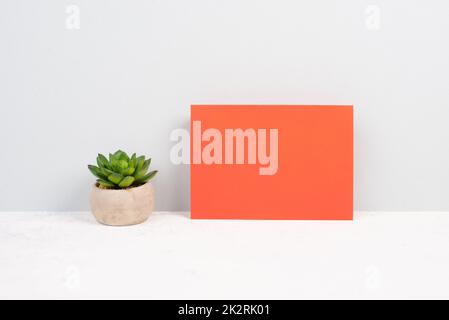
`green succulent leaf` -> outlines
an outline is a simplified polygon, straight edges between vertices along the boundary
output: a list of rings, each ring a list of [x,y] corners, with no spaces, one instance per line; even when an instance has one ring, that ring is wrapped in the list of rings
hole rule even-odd
[[[126,160],[124,161],[129,162],[130,159],[128,155],[124,152],[122,152],[120,158],[122,160]]]
[[[123,160],[127,162],[129,161],[129,158],[127,154],[121,150],[116,151],[113,155],[113,158],[117,160]]]
[[[118,165],[118,160],[113,158],[112,159],[110,162],[110,164],[111,170],[116,171],[118,171],[119,166]]]
[[[129,157],[123,150],[119,150],[114,153],[109,153],[109,159],[102,154],[98,154],[97,159],[97,166],[93,165],[89,165],[88,167],[92,174],[98,178],[97,182],[100,188],[115,189],[134,187],[146,183],[156,175],[157,171],[148,172],[151,162],[151,158],[147,159],[143,156],[138,156],[134,153]]]
[[[109,174],[108,179],[109,181],[117,185],[122,181],[124,177],[119,173],[114,173],[110,175]]]
[[[88,168],[94,176],[99,177],[97,178],[107,179],[107,175],[105,175],[101,168],[99,168],[93,165],[88,165]]]
[[[149,168],[151,161],[151,159],[147,159],[149,160],[144,161],[143,165],[139,168],[139,165],[138,168],[136,170],[135,176],[137,180],[138,180],[144,177],[146,174]]]
[[[136,163],[136,171],[139,172],[143,166],[145,162],[145,157],[143,156],[141,156],[137,158]]]
[[[123,174],[126,176],[132,176],[134,174],[135,170],[135,168],[133,167],[128,167],[127,169],[123,171]]]
[[[141,170],[139,171],[138,172],[136,168],[136,171],[134,175],[134,178],[135,176],[136,180],[140,180],[141,179],[145,176],[146,172],[146,171]]]
[[[115,186],[114,184],[108,181],[102,179],[98,179],[97,182],[101,187],[106,188],[114,188]]]
[[[102,154],[98,154],[97,161],[98,166],[101,168],[108,168],[109,170],[109,162],[107,158],[103,155]]]
[[[136,168],[137,164],[137,160],[136,153],[134,153],[131,157],[130,161],[129,162],[130,167]]]
[[[148,170],[151,163],[151,158],[149,159],[145,161],[144,160],[144,164],[140,170],[143,171],[147,172],[146,171]]]
[[[124,188],[126,188],[132,185],[135,180],[135,178],[131,176],[127,176],[119,183],[119,187]]]
[[[104,167],[102,168],[100,168],[102,172],[105,176],[107,178],[109,175],[114,173],[115,172],[111,170]]]
[[[146,175],[141,178],[136,180],[137,183],[139,183],[143,184],[147,182],[151,179],[156,175],[158,171],[157,170],[149,172],[147,175]]]
[[[118,163],[118,171],[123,174],[124,174],[125,171],[128,167],[128,162],[125,160],[119,160]]]
[[[118,159],[116,160],[120,159],[121,154],[122,152],[121,150],[117,150],[113,155],[113,158]]]
[[[125,169],[129,168],[128,167],[128,162],[124,160],[121,160],[113,159],[111,163],[111,168],[114,172],[123,173]]]

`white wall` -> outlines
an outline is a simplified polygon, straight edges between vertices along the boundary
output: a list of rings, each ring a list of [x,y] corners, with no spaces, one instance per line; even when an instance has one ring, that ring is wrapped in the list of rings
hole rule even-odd
[[[0,178],[0,210],[83,210],[88,208],[88,192],[93,179],[85,166],[94,161],[97,152],[108,152],[118,148],[152,155],[154,167],[161,171],[155,180],[158,210],[187,210],[189,206],[189,175],[187,167],[171,165],[169,158],[171,129],[188,126],[190,103],[218,103],[355,104],[355,207],[360,210],[449,210],[449,93],[448,86],[449,62],[449,1],[373,0],[188,0],[69,0],[2,0],[0,4],[0,161],[2,168]],[[71,3],[80,8],[80,29],[69,29],[74,26],[66,10]],[[380,9],[380,20],[376,20],[376,9]]]

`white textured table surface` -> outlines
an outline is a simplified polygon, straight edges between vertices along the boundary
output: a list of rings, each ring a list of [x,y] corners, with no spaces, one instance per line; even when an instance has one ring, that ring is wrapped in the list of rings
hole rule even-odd
[[[353,222],[281,221],[244,221],[190,220],[187,213],[154,213],[145,224],[129,227],[108,227],[98,224],[89,213],[0,213],[0,298],[60,298],[64,299],[79,298],[218,299],[231,299],[370,298],[449,298],[449,213],[359,213]]]

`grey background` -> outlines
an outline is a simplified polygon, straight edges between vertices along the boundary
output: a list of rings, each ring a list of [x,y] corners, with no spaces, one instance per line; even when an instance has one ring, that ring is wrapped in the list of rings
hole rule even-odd
[[[0,210],[88,210],[88,192],[93,179],[85,166],[94,161],[97,152],[108,152],[117,148],[151,155],[160,174],[155,180],[158,210],[189,210],[189,167],[172,165],[169,158],[171,129],[187,127],[189,119],[189,105],[193,103],[216,103],[355,104],[355,208],[359,210],[449,210],[449,92],[448,88],[449,56],[449,1],[397,0],[393,1],[329,0],[300,1],[296,0],[152,0],[40,1],[2,0],[0,4],[0,161],[1,165]],[[66,8],[70,3],[80,7],[80,30],[66,29]],[[366,24],[369,15],[365,11],[369,4],[380,7],[380,28],[373,30]]]

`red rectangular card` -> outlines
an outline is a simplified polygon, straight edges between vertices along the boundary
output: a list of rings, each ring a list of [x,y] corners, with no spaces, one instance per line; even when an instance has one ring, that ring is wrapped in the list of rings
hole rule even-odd
[[[192,219],[281,219],[346,220],[353,218],[353,106],[267,105],[192,105],[191,110],[191,215]]]

